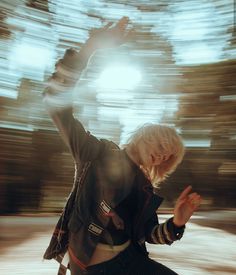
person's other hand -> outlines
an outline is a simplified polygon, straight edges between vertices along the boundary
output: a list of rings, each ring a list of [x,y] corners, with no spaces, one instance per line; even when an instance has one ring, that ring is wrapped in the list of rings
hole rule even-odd
[[[129,40],[133,31],[132,29],[128,31],[127,28],[129,20],[129,18],[127,17],[123,17],[114,25],[114,27],[112,22],[108,23],[105,27],[97,29],[92,29],[90,32],[90,36],[87,42],[87,44],[88,44],[96,50],[101,49],[108,48],[112,48],[120,45],[124,43],[128,40]]]
[[[180,194],[180,195],[177,200],[176,203],[174,210],[174,216],[173,221],[175,225],[179,227],[185,225],[190,218],[194,212],[199,206],[201,202],[201,198],[199,194],[195,192],[194,193],[190,193],[193,187],[189,186]]]

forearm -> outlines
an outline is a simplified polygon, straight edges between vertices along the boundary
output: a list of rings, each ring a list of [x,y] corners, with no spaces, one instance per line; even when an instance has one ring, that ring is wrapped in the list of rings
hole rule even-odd
[[[81,147],[88,143],[93,144],[98,143],[93,137],[88,135],[80,122],[75,119],[73,115],[73,99],[72,92],[76,83],[79,79],[82,71],[87,65],[89,58],[93,55],[94,51],[91,45],[86,43],[80,50],[79,52],[73,49],[68,49],[65,53],[62,59],[58,61],[55,67],[55,71],[52,76],[48,81],[46,88],[44,91],[44,103],[55,125],[59,131],[63,140],[70,149],[75,159],[81,159],[91,155],[88,149],[85,153],[81,151]],[[91,145],[90,147],[94,148],[95,146]]]
[[[63,58],[58,61],[55,66],[55,71],[49,79],[46,90],[45,89],[45,94],[55,95],[62,92],[66,93],[69,90],[74,87],[76,83],[80,78],[81,73],[87,65],[90,58],[93,54],[95,50],[91,43],[88,41],[81,47],[80,52],[72,48],[66,50],[65,54],[64,54]]]
[[[166,222],[159,224],[155,225],[152,230],[150,236],[149,242],[151,243],[158,244],[166,244],[171,245],[174,241],[179,240],[182,238],[184,232],[185,226],[177,227],[173,222],[173,218],[170,219],[169,218]]]
[[[63,58],[59,60],[59,61],[56,65],[57,73],[60,73],[61,68],[65,72],[60,74],[63,79],[64,77],[64,82],[68,84],[72,81],[72,85],[74,84],[73,81],[78,81],[81,73],[83,70],[87,65],[89,60],[94,53],[95,49],[90,41],[89,39],[81,48],[79,51],[73,48],[68,49],[65,53]]]

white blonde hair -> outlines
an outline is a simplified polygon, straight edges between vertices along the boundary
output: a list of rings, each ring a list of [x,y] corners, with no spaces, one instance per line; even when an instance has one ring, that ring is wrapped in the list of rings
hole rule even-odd
[[[147,175],[152,182],[153,186],[157,187],[159,183],[165,180],[167,176],[174,172],[177,167],[181,162],[183,158],[185,149],[181,137],[177,133],[174,128],[166,125],[158,124],[146,124],[134,131],[128,140],[128,144],[124,147],[129,147],[134,149],[139,142],[141,140],[150,145],[156,147],[158,154],[163,155],[161,156],[167,155],[170,157],[159,165],[149,167],[143,167]]]

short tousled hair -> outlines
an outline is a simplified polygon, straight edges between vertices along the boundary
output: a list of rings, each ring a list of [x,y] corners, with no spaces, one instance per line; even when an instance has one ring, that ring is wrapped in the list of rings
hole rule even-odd
[[[126,145],[135,148],[138,142],[141,140],[148,144],[156,146],[158,153],[162,155],[167,154],[171,156],[165,161],[164,161],[159,165],[151,167],[152,168],[143,167],[152,183],[156,188],[160,182],[164,181],[170,174],[174,172],[177,167],[181,162],[183,158],[185,150],[182,139],[178,134],[174,128],[166,125],[160,124],[144,124],[143,126],[138,128],[137,130],[132,133]]]

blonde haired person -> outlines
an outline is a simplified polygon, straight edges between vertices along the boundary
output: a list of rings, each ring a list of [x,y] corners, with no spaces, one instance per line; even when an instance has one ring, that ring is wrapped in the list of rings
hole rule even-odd
[[[174,129],[164,125],[147,124],[137,130],[131,137],[128,143],[122,150],[111,141],[97,138],[85,130],[83,126],[73,115],[72,104],[70,100],[70,92],[79,79],[80,74],[87,64],[88,60],[97,49],[117,46],[125,42],[128,36],[127,32],[128,18],[124,17],[114,27],[110,24],[101,29],[91,32],[91,36],[79,52],[72,49],[67,50],[64,56],[56,65],[56,71],[52,76],[44,93],[44,100],[48,110],[63,139],[71,151],[75,164],[75,178],[73,188],[62,214],[57,224],[50,243],[44,255],[45,259],[56,259],[60,264],[58,274],[63,275],[69,267],[72,275],[88,274],[125,275],[140,275],[161,274],[172,275],[176,273],[167,267],[149,258],[145,243],[160,244],[171,244],[182,237],[186,223],[200,203],[200,196],[196,193],[191,193],[191,185],[182,192],[177,201],[173,212],[173,216],[164,223],[159,223],[156,212],[163,199],[153,192],[153,185],[157,185],[173,172],[182,160],[184,153],[184,147],[181,139]],[[68,254],[69,262],[65,261]]]
[[[124,146],[129,154],[133,156],[133,160],[139,165],[141,165],[141,168],[150,179],[153,186],[157,187],[167,176],[174,172],[179,163],[182,161],[184,154],[184,148],[182,140],[174,128],[165,125],[157,124],[146,124],[139,128],[130,136],[128,144]]]

